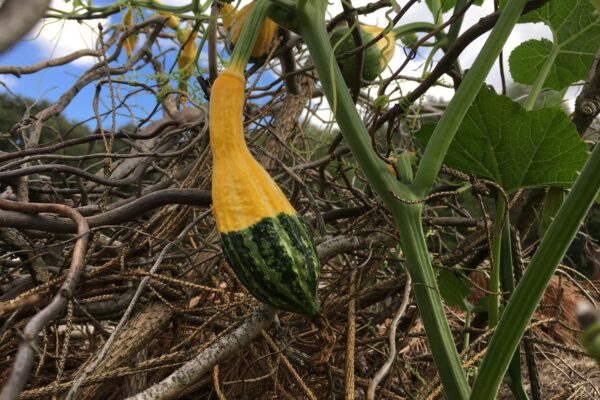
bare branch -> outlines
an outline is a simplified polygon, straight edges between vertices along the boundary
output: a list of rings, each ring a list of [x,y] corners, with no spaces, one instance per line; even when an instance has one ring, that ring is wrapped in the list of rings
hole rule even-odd
[[[367,396],[367,400],[375,400],[375,392],[379,383],[388,373],[395,359],[397,353],[396,344],[396,333],[398,324],[400,320],[404,315],[409,304],[412,282],[409,276],[407,274],[407,280],[405,285],[405,289],[402,302],[391,323],[389,333],[389,352],[387,360],[381,368],[377,371],[369,385]]]
[[[38,213],[43,212],[55,213],[72,219],[77,225],[77,231],[78,237],[74,247],[69,270],[66,279],[52,301],[29,321],[24,330],[18,352],[9,377],[0,394],[0,400],[11,400],[16,399],[26,383],[31,369],[38,335],[44,327],[61,313],[73,295],[83,271],[85,264],[85,257],[90,229],[84,218],[72,208],[59,204],[47,204],[33,203],[23,204],[0,199],[0,208],[13,211]]]
[[[180,368],[163,380],[140,393],[125,400],[163,400],[175,398],[206,373],[210,372],[218,362],[229,357],[243,348],[256,337],[272,322],[275,315],[275,310],[267,306],[263,306],[252,313],[248,319],[231,333],[222,337]]]
[[[150,193],[121,206],[97,215],[84,218],[86,222],[91,228],[107,225],[113,225],[132,220],[157,207],[172,204],[184,204],[204,207],[208,207],[211,203],[210,192],[196,189],[167,189]],[[75,233],[76,225],[69,220],[42,215],[36,215],[5,210],[0,210],[0,227],[11,227],[21,229],[30,229],[56,233]]]

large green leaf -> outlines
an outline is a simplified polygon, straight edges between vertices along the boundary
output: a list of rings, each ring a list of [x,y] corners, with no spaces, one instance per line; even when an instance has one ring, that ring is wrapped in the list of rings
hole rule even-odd
[[[588,156],[586,145],[577,133],[574,126],[563,111],[558,108],[544,108],[529,112],[508,97],[499,95],[484,86],[465,117],[445,158],[445,164],[456,169],[495,181],[508,193],[523,187],[550,186],[568,186],[573,182]],[[433,131],[433,125],[426,125],[416,136],[423,142],[427,142]]]
[[[509,58],[510,69],[513,79],[519,83],[531,85],[542,71],[542,67],[549,57],[554,58],[543,86],[557,90],[567,87],[573,83],[586,78],[587,72],[593,61],[595,53],[600,45],[600,18],[591,3],[586,0],[551,0],[542,7],[523,16],[519,22],[544,23],[549,27],[553,36],[552,41],[546,39],[536,40],[530,40],[520,44],[511,54]]]

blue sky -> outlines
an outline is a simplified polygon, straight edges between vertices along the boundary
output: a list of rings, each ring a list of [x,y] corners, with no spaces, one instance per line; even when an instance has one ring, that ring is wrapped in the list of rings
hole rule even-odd
[[[47,69],[34,74],[24,75],[18,78],[11,75],[0,75],[0,80],[7,84],[12,92],[35,100],[42,99],[53,101],[59,98],[62,93],[76,81],[77,77],[87,69],[87,65],[70,63],[72,64]],[[27,41],[19,43],[6,54],[0,55],[0,65],[6,65],[23,66],[37,63],[47,59],[44,52],[40,50],[38,45]],[[90,103],[82,100],[92,98],[94,91],[93,85],[88,85],[83,89],[65,110],[64,115],[71,119],[79,119],[88,115],[92,116]]]
[[[107,20],[87,22],[87,26],[71,21],[48,22],[42,27],[37,27],[21,42],[6,53],[0,55],[0,65],[28,65],[68,54],[81,48],[93,48],[96,35],[93,29],[101,21],[105,27],[121,22],[121,14],[115,14]],[[54,101],[88,68],[96,61],[90,57],[63,66],[44,70],[45,71],[17,78],[10,75],[0,75],[0,80],[16,93],[30,98]],[[92,102],[95,86],[94,82],[84,88],[62,114],[68,118],[79,121],[88,118],[93,118]],[[518,26],[509,39],[506,47],[507,53],[523,40],[548,36],[548,32],[542,24],[527,24]],[[156,102],[152,95],[138,94],[127,101],[133,107],[133,113],[140,117],[153,108]],[[492,11],[493,0],[486,0],[483,6],[472,9],[467,15],[464,25],[465,29]],[[407,22],[424,21],[431,21],[432,17],[422,1],[406,15],[403,21]],[[473,43],[461,57],[461,64],[467,68],[472,64],[486,38],[486,35]],[[422,58],[410,62],[404,73],[420,76],[422,72]],[[383,26],[387,23],[383,12],[372,15],[370,19],[361,22]],[[452,94],[451,89],[435,88],[430,91],[432,96],[449,98]],[[404,60],[402,49],[398,48],[390,66],[396,69]],[[145,68],[125,78],[133,78],[144,81],[144,75],[154,73],[150,68]],[[498,86],[500,84],[497,64],[489,75],[488,82]],[[120,98],[131,89],[126,85],[115,85]],[[175,5],[187,4],[191,0],[163,0],[163,3]],[[62,0],[53,0],[53,6],[67,9],[71,6]],[[174,61],[175,51],[171,51],[165,58],[168,68]],[[124,115],[118,117],[118,125],[133,121],[130,116]],[[172,42],[160,39],[160,45],[163,50],[169,47],[176,48]],[[412,89],[413,82],[401,83],[401,90],[405,92]],[[111,4],[111,0],[94,0],[94,5]],[[124,51],[113,66],[122,64],[125,60]],[[107,102],[108,88],[104,85],[102,100]],[[330,7],[332,14],[337,14],[339,6],[337,3]],[[266,73],[262,78],[262,84],[272,78],[272,74]],[[91,128],[96,126],[95,120],[91,120],[88,124]],[[206,54],[200,56],[201,63],[206,60]],[[105,110],[110,103],[100,107]],[[110,125],[110,120],[103,125]],[[0,92],[5,90],[0,86]]]
[[[25,66],[62,56],[83,48],[93,48],[96,34],[91,28],[101,22],[105,28],[121,22],[122,13],[101,21],[95,20],[83,25],[71,21],[67,22],[62,21],[51,23],[35,29],[24,39],[7,52],[0,55],[0,65]],[[12,75],[0,75],[0,81],[7,85],[12,92],[35,100],[40,99],[55,101],[89,68],[97,62],[93,57],[87,57],[66,65],[46,69],[37,73],[16,77]],[[70,119],[80,121],[89,118],[88,126],[95,128],[97,124],[94,118],[92,103],[95,90],[95,81],[83,88],[62,114]],[[144,117],[155,107],[156,101],[154,95],[144,92],[130,96],[126,102],[136,116]],[[149,65],[121,77],[113,76],[113,79],[135,80],[152,86],[156,83],[153,78],[155,72]],[[158,39],[161,52],[170,49],[163,58],[165,70],[170,69],[174,65],[177,47],[173,41],[168,39]],[[109,87],[105,84],[102,88],[101,104],[100,109],[105,111],[110,108]],[[131,91],[139,90],[127,85],[115,84],[114,88],[120,98]],[[131,115],[120,114],[117,125],[139,122],[133,120]],[[113,67],[121,65],[127,60],[124,50],[116,62],[111,63]],[[200,68],[206,67],[207,54],[204,50],[200,56]],[[53,5],[67,7],[61,0],[55,0]],[[98,5],[110,3],[109,0],[93,2]],[[191,87],[197,85],[193,76],[189,83]],[[112,54],[116,48],[112,47],[107,54]],[[271,75],[267,74],[262,78],[268,80]],[[110,119],[103,124],[110,127]],[[144,40],[143,34],[137,48]],[[227,57],[226,53],[220,48],[223,56]],[[172,84],[175,88],[178,84],[172,80]],[[4,88],[0,86],[0,92],[6,92]],[[156,115],[162,117],[162,111]],[[168,33],[175,33],[170,28]],[[135,19],[139,21],[139,15]],[[144,63],[138,62],[138,66]]]

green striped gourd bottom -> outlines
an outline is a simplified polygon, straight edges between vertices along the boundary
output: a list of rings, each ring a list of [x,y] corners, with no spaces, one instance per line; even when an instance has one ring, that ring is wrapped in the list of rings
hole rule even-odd
[[[239,279],[252,295],[261,301],[279,309],[311,316],[317,313],[319,309],[317,293],[320,265],[312,239],[308,229],[298,215],[281,213],[275,217],[267,217],[243,230],[223,233],[220,238],[225,257]]]

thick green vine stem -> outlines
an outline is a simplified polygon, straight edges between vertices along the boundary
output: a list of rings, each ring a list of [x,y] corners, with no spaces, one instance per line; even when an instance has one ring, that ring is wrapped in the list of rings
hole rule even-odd
[[[320,0],[309,0],[299,5],[294,11],[279,9],[269,15],[277,22],[293,29],[304,37],[322,84],[323,88],[347,143],[370,183],[391,211],[398,229],[409,272],[413,280],[415,297],[418,304],[435,361],[448,398],[459,400],[467,400],[470,391],[444,311],[421,224],[422,204],[413,202],[416,198],[406,185],[399,183],[388,170],[385,163],[374,153],[368,133],[353,103],[338,66],[335,62],[331,66],[332,53],[324,22],[324,15],[327,2]]]
[[[549,282],[588,211],[598,195],[600,188],[600,146],[596,146],[591,156],[548,230],[532,260],[511,298],[491,341],[473,388],[472,399],[491,399],[495,398],[504,372],[507,368],[511,358],[518,345],[530,319],[537,306]]]

